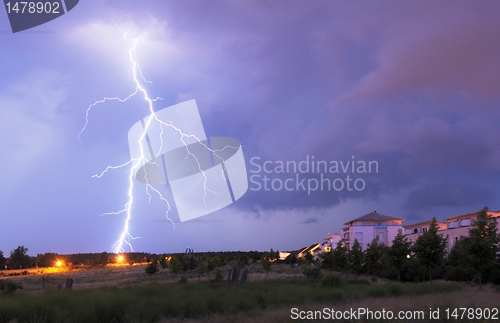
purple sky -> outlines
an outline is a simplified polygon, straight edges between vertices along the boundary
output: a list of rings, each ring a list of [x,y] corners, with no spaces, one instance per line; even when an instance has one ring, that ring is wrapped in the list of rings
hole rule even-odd
[[[58,20],[12,35],[5,10],[0,15],[0,111],[0,177],[0,250],[7,254],[20,244],[29,248],[29,255],[47,252],[68,253],[109,251],[122,230],[124,215],[99,216],[123,208],[127,197],[127,168],[111,171],[101,179],[91,178],[110,165],[119,165],[130,159],[126,134],[134,123],[148,115],[147,104],[138,96],[125,103],[111,102],[92,108],[89,124],[79,143],[77,137],[84,124],[86,107],[106,96],[127,97],[135,88],[128,51],[138,36],[137,56],[144,76],[154,84],[146,86],[151,96],[164,98],[154,106],[158,109],[195,98],[208,136],[229,136],[241,141],[250,177],[255,169],[249,161],[255,156],[264,161],[301,161],[308,157],[328,161],[378,161],[379,173],[350,175],[367,183],[363,191],[278,191],[250,190],[233,205],[192,222],[172,224],[165,220],[165,205],[154,199],[149,203],[142,184],[136,182],[130,234],[142,237],[133,242],[134,250],[152,252],[180,252],[189,246],[196,251],[293,249],[321,241],[328,232],[338,232],[345,222],[374,210],[405,219],[406,223],[476,211],[486,205],[495,210],[499,209],[500,139],[500,3],[496,1],[355,1],[139,1],[127,0],[101,1],[85,0]],[[266,174],[273,179],[295,178],[295,174]],[[172,197],[167,185],[157,187],[167,196]],[[319,174],[299,174],[306,179],[318,178]],[[131,36],[125,38],[113,21]],[[325,174],[332,180],[346,174]]]

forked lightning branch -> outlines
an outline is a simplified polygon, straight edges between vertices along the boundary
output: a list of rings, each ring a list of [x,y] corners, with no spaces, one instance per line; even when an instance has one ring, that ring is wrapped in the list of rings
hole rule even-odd
[[[132,242],[135,238],[130,233],[130,223],[134,198],[133,192],[135,180],[146,184],[145,191],[151,201],[152,193],[165,203],[165,217],[175,226],[174,221],[168,216],[172,205],[153,184],[169,184],[177,209],[180,222],[191,220],[224,208],[244,195],[248,188],[248,182],[244,158],[240,142],[234,138],[224,137],[207,137],[200,116],[195,100],[186,101],[155,112],[153,105],[159,98],[151,99],[142,83],[151,83],[144,78],[137,59],[136,50],[139,40],[136,38],[129,52],[135,90],[125,98],[107,97],[92,104],[87,108],[85,125],[78,135],[78,140],[89,124],[89,113],[94,106],[110,101],[125,102],[137,94],[141,95],[147,104],[149,115],[130,127],[128,137],[131,160],[121,165],[107,167],[101,174],[92,176],[99,179],[108,171],[124,167],[130,167],[128,182],[127,202],[122,210],[102,214],[113,215],[125,214],[124,226],[118,239],[112,247],[114,252],[122,252],[125,244],[133,251]],[[127,39],[129,33],[115,25]]]

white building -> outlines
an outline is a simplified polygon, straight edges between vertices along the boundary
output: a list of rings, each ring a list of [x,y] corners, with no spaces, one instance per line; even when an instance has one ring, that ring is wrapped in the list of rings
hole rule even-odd
[[[342,235],[339,233],[329,233],[325,238],[322,244],[321,245],[321,252],[330,252],[333,247],[333,250],[342,239]]]
[[[339,241],[342,241],[345,247],[350,250],[356,238],[361,245],[363,252],[368,246],[378,235],[380,243],[391,246],[394,239],[400,230],[405,235],[407,239],[413,243],[417,240],[419,236],[428,231],[430,226],[431,220],[402,226],[403,219],[398,218],[386,215],[374,211],[363,216],[350,221],[346,223],[340,234],[336,233],[329,234],[325,239],[321,246],[321,252],[330,252],[330,248],[335,248]],[[466,214],[453,216],[445,218],[445,222],[437,221],[438,229],[438,234],[442,235],[447,241],[447,251],[449,252],[461,237],[468,236],[470,228],[474,226],[475,219],[480,212],[474,212]],[[488,211],[489,215],[495,218],[500,229],[500,211]]]
[[[402,225],[403,219],[402,219],[379,213],[376,210],[363,216],[347,222],[342,230],[344,244],[349,251],[356,239],[361,246],[362,250],[366,250],[367,246],[377,237],[379,237],[379,242],[388,246],[391,246],[394,239],[401,229],[401,233],[403,229]]]
[[[448,217],[444,219],[447,222],[437,222],[438,226],[438,234],[447,239],[447,246],[446,251],[449,252],[461,237],[465,237],[469,235],[469,230],[474,227],[474,223],[480,212],[475,212],[466,214]],[[414,243],[418,238],[421,235],[427,231],[430,225],[431,221],[428,221],[404,226],[406,237]],[[500,227],[500,211],[488,211],[487,214],[495,218],[499,227]]]

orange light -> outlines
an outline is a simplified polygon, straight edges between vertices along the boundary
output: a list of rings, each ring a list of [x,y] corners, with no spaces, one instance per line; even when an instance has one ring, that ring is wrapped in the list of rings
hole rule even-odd
[[[57,267],[61,267],[62,265],[62,261],[58,260],[56,263],[56,265]]]
[[[117,261],[120,263],[124,261],[124,257],[121,255],[120,254],[117,258]]]

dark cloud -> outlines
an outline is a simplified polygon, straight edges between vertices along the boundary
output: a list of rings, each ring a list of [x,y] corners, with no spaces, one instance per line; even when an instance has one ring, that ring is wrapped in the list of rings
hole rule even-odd
[[[319,221],[318,219],[314,218],[309,218],[305,220],[300,222],[302,224],[309,224],[318,223]]]
[[[493,188],[477,183],[453,181],[454,180],[440,181],[426,185],[412,191],[403,205],[403,207],[413,211],[418,211],[423,210],[427,211],[442,207],[468,207],[472,209],[476,208],[481,205],[488,203],[495,196]]]

